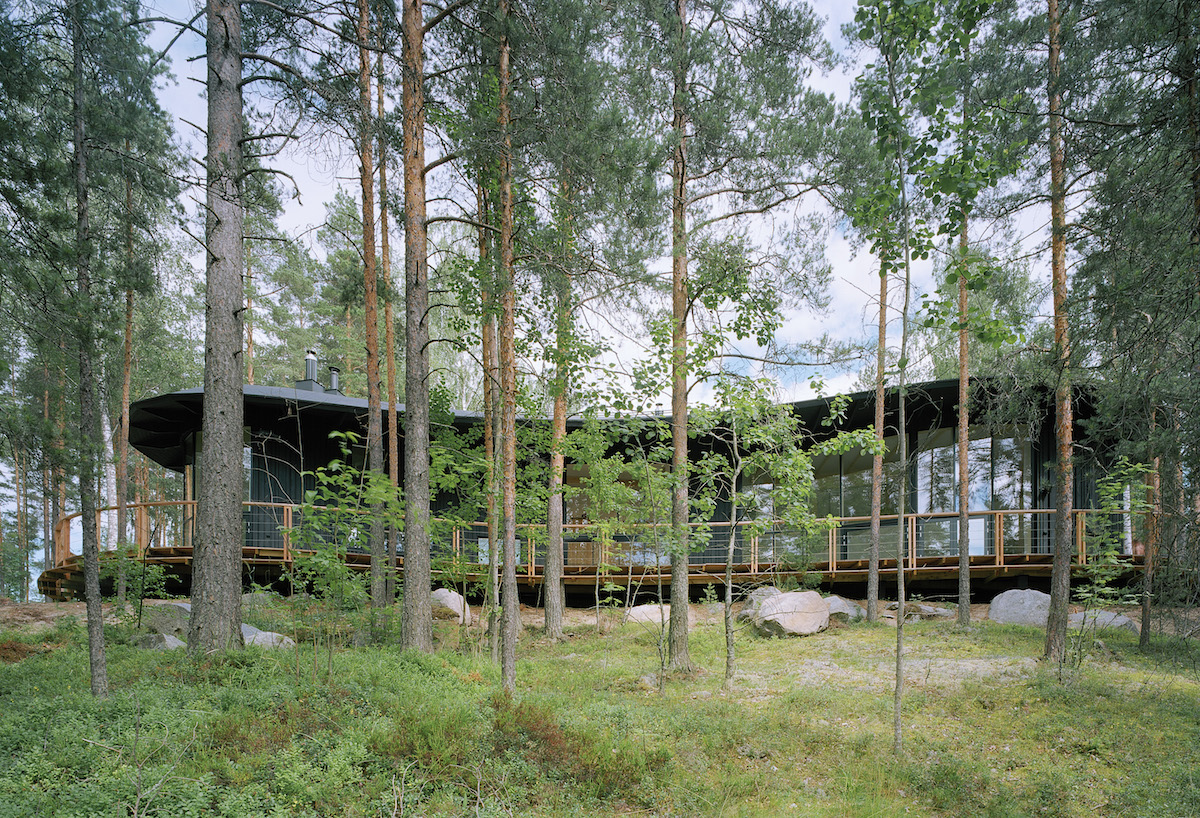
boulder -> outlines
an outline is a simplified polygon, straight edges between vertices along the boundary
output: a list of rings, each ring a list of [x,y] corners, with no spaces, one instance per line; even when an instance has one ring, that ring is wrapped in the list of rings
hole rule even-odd
[[[1099,610],[1071,614],[1068,618],[1068,626],[1072,628],[1092,628],[1096,630],[1109,629],[1123,629],[1135,634],[1140,634],[1140,625],[1129,617],[1108,611]]]
[[[988,617],[992,621],[1002,624],[1010,624],[1045,627],[1048,619],[1050,599],[1049,595],[1033,589],[1013,589],[997,595],[989,605]]]
[[[247,637],[245,629],[251,626],[242,625],[245,644],[268,649],[279,648],[293,648],[297,645],[290,637],[274,632],[252,629],[253,633]]]
[[[829,618],[844,622],[851,622],[865,618],[866,613],[864,609],[856,603],[833,594],[825,600],[829,609]]]
[[[951,609],[920,603],[906,602],[905,607],[906,622],[917,621],[924,619],[953,618],[956,613]],[[898,603],[893,602],[888,605],[888,610],[894,610],[898,609]]]
[[[762,602],[753,621],[757,630],[767,636],[793,636],[808,635],[825,630],[829,623],[829,607],[825,600],[816,591],[787,592],[771,596]]]
[[[141,628],[156,634],[169,635],[181,639],[186,639],[190,614],[190,605],[186,603],[170,603],[166,604],[144,604],[141,614]]]
[[[438,588],[432,594],[433,617],[440,619],[452,619],[461,625],[465,624],[469,626],[472,622],[472,616],[469,608],[463,596],[451,589],[445,588]]]
[[[158,633],[144,633],[135,637],[132,643],[135,647],[150,650],[172,650],[186,647],[186,643],[173,635]]]
[[[660,627],[669,621],[671,605],[645,604],[628,608],[625,612],[624,622],[650,625],[656,628]],[[695,625],[695,617],[689,605],[688,614],[688,623],[689,629]]]
[[[754,589],[748,596],[742,609],[737,616],[737,621],[753,621],[756,617],[759,609],[764,600],[784,593],[780,589],[770,586],[765,586]]]

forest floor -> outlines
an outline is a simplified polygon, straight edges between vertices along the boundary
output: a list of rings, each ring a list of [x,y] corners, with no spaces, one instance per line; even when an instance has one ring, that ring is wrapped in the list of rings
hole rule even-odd
[[[896,630],[883,625],[835,623],[824,633],[802,639],[764,639],[743,625],[735,632],[736,666],[727,681],[720,605],[695,605],[690,639],[691,673],[667,671],[662,629],[596,618],[595,610],[568,609],[563,641],[544,637],[540,608],[522,609],[525,631],[517,647],[516,694],[505,695],[483,631],[437,620],[433,655],[401,650],[393,641],[355,646],[368,612],[259,594],[244,607],[247,623],[297,637],[299,645],[281,650],[252,649],[194,659],[182,652],[135,648],[134,618],[114,606],[106,607],[109,699],[90,696],[83,603],[0,604],[0,817],[122,815],[307,816],[598,816],[787,815],[836,818],[860,816],[1127,818],[1200,815],[1200,642],[1157,634],[1144,651],[1128,631],[1108,631],[1073,637],[1070,660],[1060,666],[1041,662],[1044,631],[988,622],[985,605],[972,605],[973,625],[964,629],[942,618],[906,625],[902,708],[894,711]],[[894,750],[897,719],[903,725],[903,750]]]

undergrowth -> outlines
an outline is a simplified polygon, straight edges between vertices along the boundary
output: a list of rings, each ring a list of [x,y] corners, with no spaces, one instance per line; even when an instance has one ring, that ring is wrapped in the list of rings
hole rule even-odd
[[[192,662],[181,652],[146,652],[130,647],[118,629],[109,652],[110,699],[98,702],[89,695],[84,633],[67,627],[35,638],[0,633],[0,816],[189,816],[598,815],[995,816],[1150,816],[1200,814],[1200,688],[1190,663],[1139,652],[1133,638],[1109,633],[1080,672],[1065,676],[1031,661],[1041,652],[1041,631],[984,624],[965,632],[943,623],[920,623],[909,628],[910,659],[934,669],[1016,663],[1021,673],[988,677],[918,676],[910,680],[904,706],[905,753],[891,753],[891,630],[878,627],[841,627],[804,640],[761,640],[739,632],[738,676],[731,692],[723,690],[723,637],[718,625],[695,629],[690,646],[697,673],[669,676],[659,689],[656,635],[630,625],[598,637],[590,627],[552,645],[530,632],[522,643],[516,697],[501,694],[497,670],[484,658],[446,651],[426,657],[388,646],[321,648],[322,674],[295,673],[313,662],[313,648],[245,651]]]

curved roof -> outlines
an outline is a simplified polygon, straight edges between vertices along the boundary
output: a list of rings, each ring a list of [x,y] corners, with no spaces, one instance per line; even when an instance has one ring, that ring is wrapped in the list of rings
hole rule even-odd
[[[187,437],[201,429],[204,394],[203,388],[197,387],[148,398],[132,403],[130,409],[130,445],[167,469],[181,470],[187,462]],[[243,394],[246,423],[250,426],[263,425],[277,419],[280,405],[293,405],[308,416],[326,415],[329,420],[340,419],[342,425],[347,425],[347,417],[366,417],[367,400],[349,397],[337,392],[290,388],[244,385]],[[403,404],[397,406],[399,413],[404,411]]]
[[[201,429],[204,391],[198,387],[143,399],[132,404],[130,410],[130,443],[139,451],[165,467],[180,471],[187,463],[187,437]],[[314,388],[298,388],[243,385],[246,425],[252,428],[273,427],[279,423],[281,407],[293,407],[309,421],[335,428],[364,427],[368,401],[321,388],[316,383]],[[949,379],[909,385],[910,411],[924,418],[910,417],[910,421],[936,421],[931,415],[945,420],[956,413],[957,380]],[[793,403],[792,408],[814,434],[835,433],[835,428],[825,426],[831,398],[817,398]],[[874,392],[858,392],[848,396],[851,402],[837,428],[856,428],[873,423]],[[455,422],[468,423],[482,419],[478,412],[455,411]],[[886,404],[888,413],[896,412],[896,390],[889,389]],[[399,403],[396,410],[403,414],[405,406]]]

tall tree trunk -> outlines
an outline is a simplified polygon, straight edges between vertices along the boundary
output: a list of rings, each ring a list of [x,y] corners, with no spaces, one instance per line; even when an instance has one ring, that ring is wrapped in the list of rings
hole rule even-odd
[[[247,258],[245,268],[244,278],[246,294],[246,307],[244,317],[246,344],[245,354],[246,358],[246,384],[255,385],[254,364],[254,325],[253,321],[254,293],[252,262]]]
[[[902,754],[903,746],[902,706],[904,689],[904,623],[906,612],[905,564],[908,550],[907,523],[908,479],[908,450],[906,412],[907,384],[907,353],[909,337],[909,317],[911,290],[912,230],[907,183],[908,168],[905,153],[907,147],[903,141],[897,147],[897,178],[899,182],[901,229],[903,245],[903,294],[901,316],[901,337],[898,368],[898,416],[897,425],[901,474],[897,507],[896,553],[897,557],[897,586],[895,676],[893,704],[893,749],[896,755]],[[889,47],[885,52],[890,97],[894,108],[899,111],[900,103],[895,83],[896,67],[893,53]]]
[[[393,298],[394,289],[390,268],[390,247],[386,140],[381,129],[378,140],[381,279],[386,283],[385,296],[385,346],[388,400],[387,423],[389,481],[395,489],[399,487],[399,439],[397,382]],[[395,551],[397,532],[393,527],[388,530],[385,554],[387,565],[385,580],[385,596],[387,605],[392,606],[395,600]],[[377,55],[377,121],[383,123],[385,114],[384,69],[383,50]]]
[[[967,314],[968,306],[968,295],[966,275],[964,269],[958,276],[958,313],[959,319],[958,342],[958,470],[959,474],[958,493],[958,599],[957,624],[963,627],[970,626],[970,606],[971,592],[969,546],[970,527],[969,510],[969,448],[970,436],[969,413],[969,372]],[[965,217],[961,228],[959,248],[962,261],[965,266],[968,247],[967,223]]]
[[[739,517],[738,486],[743,468],[736,417],[731,419],[730,434],[730,455],[731,461],[729,527],[726,552],[724,581],[725,589],[723,604],[723,619],[726,657],[723,690],[731,691],[736,670],[736,658],[734,634],[734,622],[732,610],[733,600],[733,566]]]
[[[509,8],[507,0],[499,0],[500,32],[498,81],[499,121],[501,140],[499,183],[500,211],[500,292],[501,312],[499,360],[501,372],[502,410],[501,414],[502,472],[502,527],[503,549],[502,606],[503,620],[501,662],[502,681],[505,692],[515,693],[516,644],[519,634],[519,606],[516,581],[516,524],[515,501],[516,450],[515,293],[514,270],[511,112],[510,107],[510,47],[507,32]]]
[[[894,752],[900,754],[903,748],[902,706],[904,687],[904,622],[906,614],[906,590],[904,570],[908,548],[907,530],[908,456],[906,412],[907,370],[907,353],[911,283],[911,245],[907,191],[902,180],[901,185],[901,205],[904,233],[904,291],[901,329],[900,363],[898,370],[898,430],[901,477],[897,502],[897,593],[895,675],[893,726]],[[899,179],[904,180],[906,175],[902,167]]]
[[[1047,661],[1061,662],[1065,659],[1071,562],[1074,549],[1073,502],[1074,475],[1073,468],[1073,423],[1071,355],[1066,308],[1067,287],[1065,249],[1065,172],[1064,165],[1062,99],[1060,88],[1060,58],[1061,24],[1058,0],[1048,0],[1049,48],[1048,71],[1049,125],[1049,142],[1051,181],[1051,253],[1055,349],[1059,371],[1055,395],[1056,418],[1055,429],[1057,446],[1056,481],[1057,495],[1055,545],[1052,567],[1050,608],[1048,617],[1044,656]]]
[[[74,186],[76,197],[76,255],[79,385],[79,481],[82,522],[84,572],[91,687],[94,696],[106,699],[108,690],[106,657],[100,592],[98,535],[96,520],[96,465],[101,437],[99,425],[99,408],[94,360],[97,354],[94,333],[95,308],[91,291],[91,240],[89,220],[88,154],[84,120],[85,102],[83,58],[84,36],[80,5],[72,4]]]
[[[1161,503],[1160,480],[1162,465],[1162,457],[1155,457],[1152,462],[1152,470],[1145,476],[1146,490],[1146,504],[1148,512],[1145,516],[1146,525],[1143,558],[1143,578],[1140,599],[1140,624],[1139,647],[1144,649],[1149,646],[1153,622],[1152,597],[1162,510]],[[1157,427],[1157,411],[1152,407],[1150,419],[1150,438],[1154,439]]]
[[[243,273],[243,209],[241,196],[243,116],[242,93],[241,18],[238,0],[207,0],[208,123],[206,248],[207,252],[205,373],[199,486],[197,498],[191,616],[188,633],[188,651],[192,656],[241,647],[241,562],[243,539],[243,430],[244,420],[242,343]]]
[[[128,513],[127,502],[129,494],[128,463],[130,422],[129,411],[131,392],[132,340],[134,297],[132,289],[126,289],[122,376],[121,412],[117,445],[116,475],[118,547],[121,551],[121,557],[118,561],[118,569],[116,595],[118,602],[124,604],[127,593],[127,563],[126,554],[128,541]]]
[[[405,538],[402,646],[426,652],[433,651],[430,547],[428,527],[430,514],[429,385],[428,343],[429,339],[424,128],[425,124],[423,21],[421,0],[402,0],[403,143],[406,298],[406,394],[404,480],[405,492]]]
[[[879,561],[880,557],[884,454],[880,452],[872,458],[872,488],[866,619],[870,622],[878,621],[879,585]],[[880,265],[880,279],[874,420],[876,441],[882,445],[885,439],[886,357],[888,273],[885,264]]]
[[[107,413],[104,409],[105,400],[103,388],[99,397],[100,408],[102,451],[101,477],[103,490],[103,503],[104,535],[103,540],[104,550],[112,551],[117,545],[116,518],[116,479],[114,461],[116,445]],[[102,380],[102,375],[97,375]]]
[[[49,570],[53,565],[53,550],[52,543],[54,520],[52,512],[53,476],[52,454],[44,448],[43,453],[42,495],[43,507],[43,570]],[[47,430],[52,428],[51,420],[50,405],[49,374],[48,367],[43,357],[43,421]]]
[[[672,125],[677,143],[674,148],[672,163],[672,395],[672,522],[674,545],[671,552],[671,599],[668,644],[669,667],[674,671],[690,672],[692,668],[688,648],[689,556],[689,503],[687,333],[689,307],[686,161],[687,97],[687,65],[684,53],[687,27],[686,0],[676,0],[674,8],[678,55],[673,77]]]
[[[490,232],[486,226],[491,218],[485,184],[481,177],[477,185],[478,235],[481,276],[481,349],[483,373],[484,407],[484,445],[486,462],[486,501],[488,549],[487,624],[491,659],[495,664],[500,662],[499,584],[498,513],[497,499],[501,494],[496,442],[499,438],[499,369],[496,327],[494,284],[490,269]]]
[[[64,469],[65,455],[66,416],[65,399],[65,367],[59,367],[55,403],[54,436],[51,447],[53,464],[52,469],[53,484],[52,497],[52,515],[56,524],[59,518],[66,514],[67,506],[67,481]],[[66,554],[59,554],[56,547],[53,558],[55,565],[61,559],[65,559]],[[60,340],[60,351],[65,354],[64,341]]]
[[[129,408],[131,392],[133,318],[134,314],[134,290],[128,285],[125,292],[125,314],[122,361],[122,386],[116,459],[117,523],[117,543],[121,553],[117,563],[116,597],[119,604],[124,604],[127,595],[128,569],[127,551],[128,537],[128,518],[127,505],[129,493],[128,466],[129,438]],[[133,223],[133,179],[128,175],[125,180],[125,255],[128,272],[132,274],[134,262]],[[126,139],[126,152],[131,153],[131,140]]]
[[[357,32],[359,55],[359,135],[360,182],[362,202],[362,247],[364,270],[364,330],[365,338],[368,412],[367,417],[367,467],[372,472],[384,475],[381,392],[378,332],[378,284],[375,239],[375,207],[373,146],[374,133],[370,51],[367,46],[370,29],[370,6],[367,0],[358,0]],[[375,501],[371,506],[369,532],[371,560],[370,580],[372,608],[379,609],[386,606],[386,568],[387,556],[384,537],[383,504]]]
[[[545,604],[545,630],[548,637],[555,640],[563,638],[564,591],[563,582],[563,533],[564,513],[563,490],[565,463],[563,451],[566,435],[567,395],[570,373],[569,361],[571,338],[570,279],[564,271],[555,282],[556,359],[553,386],[548,512],[547,517],[547,550],[544,578]],[[573,251],[573,242],[568,240],[564,255],[570,256]],[[563,229],[570,232],[570,215]],[[569,199],[569,191],[564,191],[564,199]]]
[[[27,523],[28,511],[25,502],[27,477],[21,463],[21,449],[13,446],[13,474],[16,533],[16,546],[18,557],[17,563],[21,571],[22,578],[18,598],[19,602],[29,602],[29,568],[28,561],[29,545]]]

